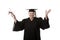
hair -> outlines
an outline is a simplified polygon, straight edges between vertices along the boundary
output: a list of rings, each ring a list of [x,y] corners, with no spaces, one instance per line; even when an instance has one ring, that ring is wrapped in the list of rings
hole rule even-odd
[[[35,13],[35,17],[38,17],[36,15],[36,11]]]

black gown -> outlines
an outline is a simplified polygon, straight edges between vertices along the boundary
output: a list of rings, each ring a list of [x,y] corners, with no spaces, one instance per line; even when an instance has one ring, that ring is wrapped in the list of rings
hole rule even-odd
[[[44,21],[40,16],[39,18],[35,17],[34,18],[32,22],[29,18],[28,18],[21,20],[23,21],[18,21],[18,19],[16,23],[14,22],[13,32],[14,31],[20,31],[24,29],[24,36],[23,40],[41,40],[40,35],[40,28],[44,30],[45,29],[49,28],[50,27],[49,23],[49,19],[47,17],[47,21],[44,17]]]

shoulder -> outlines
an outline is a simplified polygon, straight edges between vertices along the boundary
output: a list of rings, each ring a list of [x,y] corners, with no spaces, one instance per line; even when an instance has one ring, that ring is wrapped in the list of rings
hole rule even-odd
[[[42,17],[38,17],[38,19],[42,19]]]
[[[25,18],[21,21],[27,21],[28,19],[29,18]]]
[[[36,19],[40,20],[44,20],[43,19],[42,17],[36,17]]]

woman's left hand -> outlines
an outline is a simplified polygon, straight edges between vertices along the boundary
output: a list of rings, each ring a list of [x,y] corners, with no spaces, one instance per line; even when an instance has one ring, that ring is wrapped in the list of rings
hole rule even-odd
[[[45,10],[45,17],[47,20],[48,15],[51,11],[51,9],[47,10]]]

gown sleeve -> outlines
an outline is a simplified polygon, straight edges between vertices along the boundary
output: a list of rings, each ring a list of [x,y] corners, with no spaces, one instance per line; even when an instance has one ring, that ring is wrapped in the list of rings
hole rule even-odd
[[[49,18],[47,16],[47,20],[45,17],[44,20],[40,17],[39,20],[39,24],[40,28],[44,30],[45,29],[50,28],[49,22]]]
[[[13,31],[19,31],[24,29],[24,25],[25,21],[24,19],[21,21],[15,20],[18,22],[15,23],[14,21]]]

